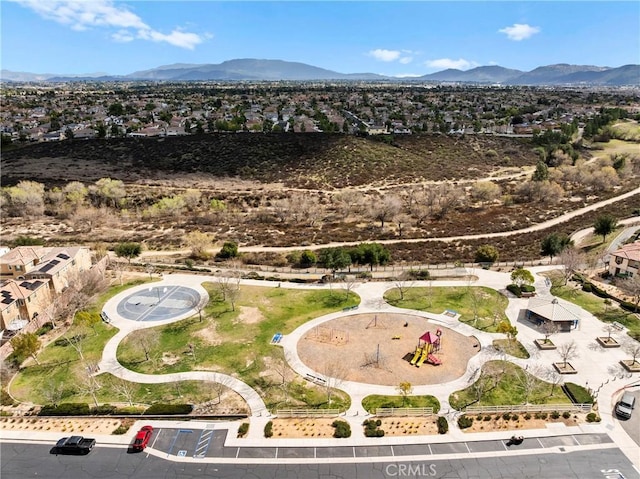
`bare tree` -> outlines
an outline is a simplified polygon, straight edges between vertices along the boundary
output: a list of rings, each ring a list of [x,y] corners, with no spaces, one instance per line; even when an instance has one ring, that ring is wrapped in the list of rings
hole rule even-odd
[[[638,312],[638,308],[640,304],[640,274],[635,274],[634,276],[621,280],[616,280],[616,286],[622,290],[623,292],[631,297],[634,304],[634,308],[635,312]]]
[[[145,271],[149,274],[150,280],[153,279],[153,274],[156,270],[156,268],[153,264],[147,263],[145,266]]]
[[[558,347],[558,352],[563,362],[563,367],[567,368],[567,363],[572,359],[577,358],[577,347],[576,342],[572,340],[571,342],[565,343]]]
[[[557,324],[553,321],[548,320],[542,323],[539,328],[541,332],[544,336],[544,343],[548,343],[550,337],[558,332],[558,328]]]
[[[128,402],[130,406],[133,406],[136,388],[136,383],[131,382],[125,380],[121,378],[116,378],[112,384],[112,388],[115,393],[121,396]]]
[[[607,339],[611,339],[611,334],[617,329],[611,324],[606,324],[603,328],[604,332],[608,333],[607,334]]]
[[[110,261],[109,266],[114,272],[116,277],[118,280],[121,286],[123,285],[123,274],[126,269],[126,263],[122,261],[116,261],[118,260],[114,261]]]
[[[218,290],[222,297],[222,302],[228,301],[231,305],[231,310],[235,312],[235,306],[240,294],[240,284],[241,278],[238,272],[234,272],[221,276],[216,279]]]
[[[640,358],[640,343],[635,340],[631,340],[624,345],[624,351],[628,354],[632,356],[632,366],[636,364],[639,356]]]
[[[346,291],[345,292],[346,299],[348,299],[351,291],[358,286],[358,284],[355,279],[356,278],[352,277],[346,276],[342,284],[342,288]]]
[[[76,377],[76,385],[78,389],[82,394],[91,396],[96,407],[99,405],[97,394],[101,387],[93,372],[95,369],[95,365],[92,365],[83,361],[83,367]]]
[[[549,368],[546,373],[546,379],[551,383],[551,387],[549,397],[553,396],[556,387],[563,384],[563,376],[557,372],[554,368]]]
[[[536,376],[542,375],[541,368],[537,365],[535,365],[528,370],[517,370],[516,375],[518,386],[522,390],[524,398],[524,402],[528,404],[531,398],[539,389],[541,385],[541,381],[538,380]]]
[[[580,269],[585,262],[585,256],[576,248],[572,246],[568,246],[562,250],[559,256],[559,261],[563,266],[564,284],[566,285],[571,277],[580,270]]]
[[[134,341],[139,347],[145,355],[145,359],[147,362],[150,358],[151,353],[158,345],[160,341],[160,332],[155,328],[150,328],[135,332]]]
[[[384,228],[385,222],[392,221],[402,208],[402,201],[397,195],[386,195],[380,200],[374,200],[370,208],[370,214],[371,218],[380,222],[380,228]]]
[[[401,213],[396,216],[395,220],[397,225],[398,234],[399,238],[403,236],[403,232],[407,226],[409,226],[411,222],[411,216],[405,213]]]
[[[280,385],[279,385],[282,391],[285,398],[285,403],[289,403],[290,396],[289,389],[292,372],[286,361],[282,358],[278,358],[273,365],[273,371],[281,378]]]
[[[324,363],[322,370],[325,381],[324,385],[327,397],[327,402],[331,405],[332,399],[333,388],[339,388],[347,373],[347,369],[344,362],[334,358],[335,359],[327,359]]]
[[[413,285],[413,281],[407,280],[402,275],[394,280],[394,285],[398,292],[400,296],[400,301],[404,300],[404,297],[407,292]]]

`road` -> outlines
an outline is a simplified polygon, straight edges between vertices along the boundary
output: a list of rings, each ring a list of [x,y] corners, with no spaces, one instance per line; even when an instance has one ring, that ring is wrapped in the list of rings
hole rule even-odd
[[[331,464],[312,461],[296,464],[239,464],[200,462],[196,460],[185,462],[175,462],[144,453],[130,454],[123,448],[97,446],[88,456],[57,456],[50,453],[51,445],[43,445],[16,443],[2,443],[1,477],[9,479],[67,479],[74,477],[85,479],[163,479],[206,477],[223,477],[227,479],[245,479],[249,478],[272,479],[286,478],[307,479],[383,479],[407,477],[417,478],[422,477],[454,479],[600,479],[636,479],[638,475],[624,455],[617,449],[613,448],[527,455],[504,454],[498,457],[454,458],[434,460],[427,456],[411,461],[345,463],[338,460]]]

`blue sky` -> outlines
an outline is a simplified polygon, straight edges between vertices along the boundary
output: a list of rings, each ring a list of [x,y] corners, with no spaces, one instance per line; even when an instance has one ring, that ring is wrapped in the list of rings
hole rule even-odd
[[[631,63],[640,63],[640,1],[539,2],[392,1],[257,2],[231,1],[1,0],[1,67],[8,70],[41,73],[79,73],[102,72],[120,74],[176,63],[216,63],[237,58],[277,59],[302,62],[343,73],[368,72],[397,76],[425,74],[449,68],[465,69],[492,64],[528,71],[538,66],[559,63],[584,64],[615,67]]]

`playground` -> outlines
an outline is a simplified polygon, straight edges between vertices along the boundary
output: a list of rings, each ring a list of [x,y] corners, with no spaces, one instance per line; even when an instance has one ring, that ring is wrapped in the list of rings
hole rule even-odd
[[[303,363],[321,374],[326,374],[350,381],[389,386],[396,386],[405,380],[413,385],[439,384],[454,380],[463,375],[469,359],[479,352],[479,343],[475,337],[468,337],[442,326],[430,322],[425,318],[408,314],[379,313],[340,317],[322,324],[322,329],[312,329],[302,337],[297,346],[298,354]],[[420,353],[414,362],[418,347]]]

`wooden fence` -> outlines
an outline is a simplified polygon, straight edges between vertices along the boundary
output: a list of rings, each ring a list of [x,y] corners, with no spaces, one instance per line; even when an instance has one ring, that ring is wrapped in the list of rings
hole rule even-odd
[[[298,408],[294,409],[280,409],[276,411],[276,416],[280,418],[299,418],[308,417],[312,418],[323,417],[335,417],[340,415],[341,411],[338,409],[311,409]]]
[[[426,417],[430,416],[434,414],[432,407],[418,407],[414,408],[375,408],[375,416],[382,417],[399,417],[403,416],[414,417]]]
[[[566,403],[564,404],[542,404],[538,405],[534,404],[518,405],[477,406],[468,406],[462,411],[466,414],[477,414],[516,413],[525,413],[529,412],[533,413],[540,412],[552,412],[556,411],[561,412],[568,411],[572,412],[589,413],[594,405],[586,403],[578,403],[574,404]]]

